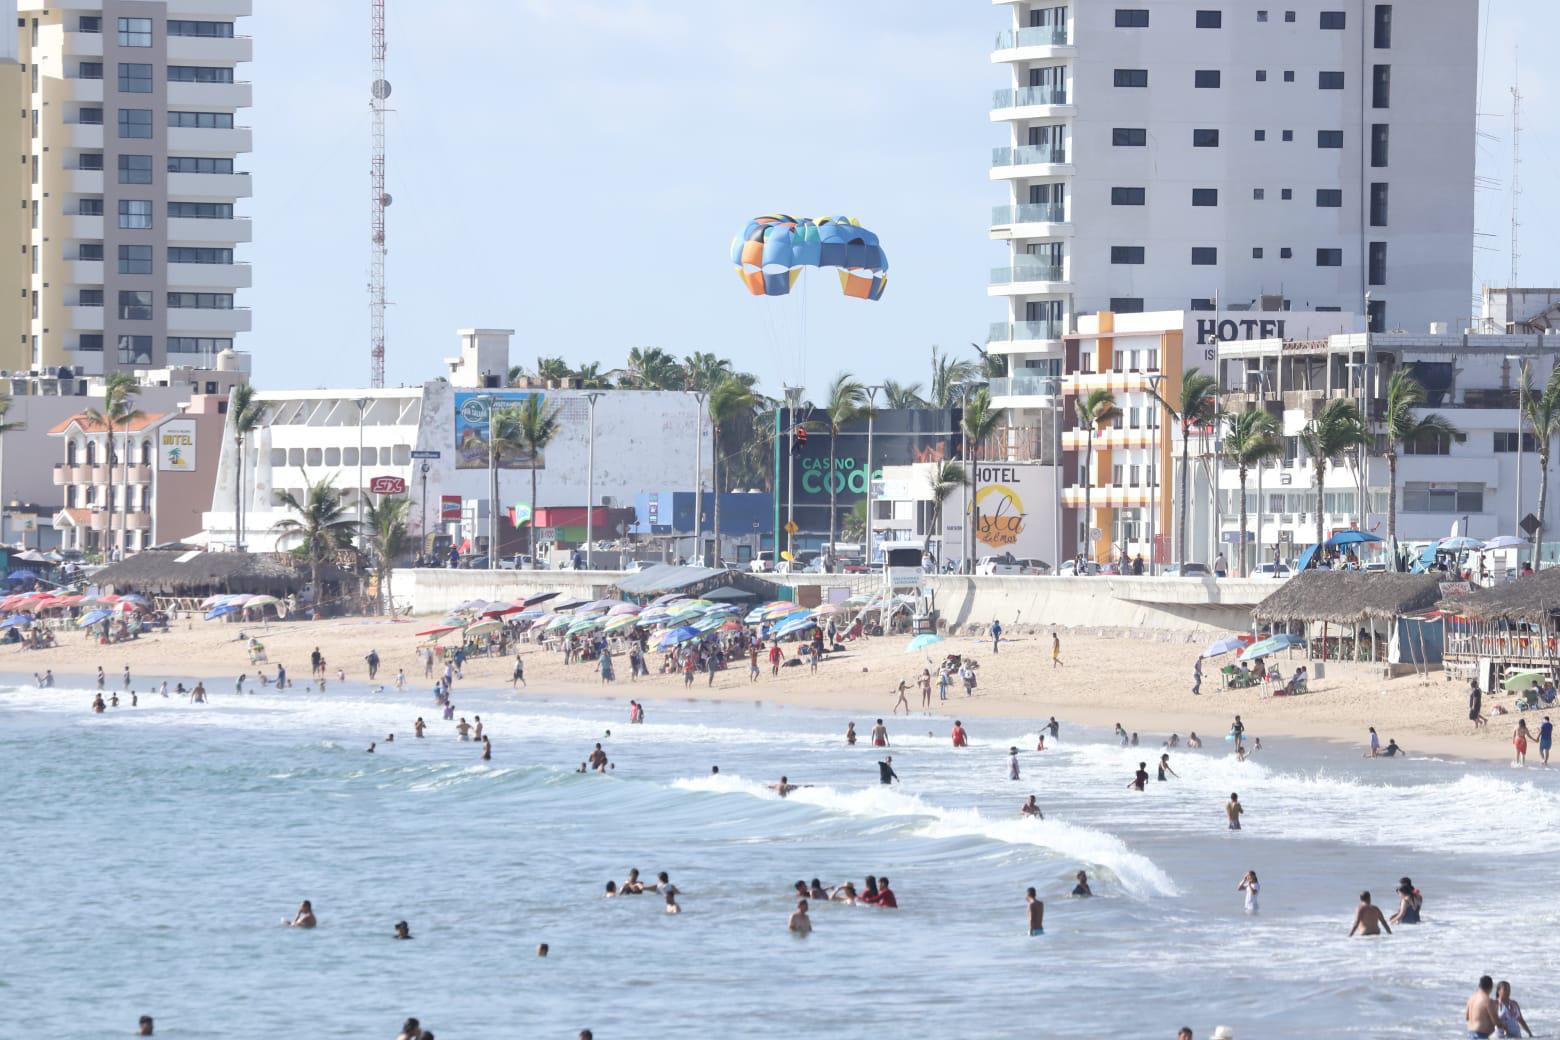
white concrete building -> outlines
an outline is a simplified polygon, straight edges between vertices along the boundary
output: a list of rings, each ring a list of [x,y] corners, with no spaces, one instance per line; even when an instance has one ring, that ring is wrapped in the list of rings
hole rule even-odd
[[[1063,362],[1062,340],[1082,313],[1241,309],[1365,312],[1373,330],[1425,330],[1432,321],[1463,328],[1471,309],[1477,1],[1227,3],[1220,0],[1125,0],[1110,4],[1038,0],[999,1],[1011,15],[991,57],[1008,75],[990,114],[1007,138],[994,152],[990,178],[1007,188],[1007,201],[992,214],[991,237],[1008,245],[1008,261],[992,272],[989,291],[1007,310],[990,332],[990,349],[1009,358],[1010,377],[993,383],[994,397],[1023,425],[1039,425]]]
[[[88,374],[174,365],[215,367],[215,358],[251,327],[249,311],[235,301],[251,284],[250,267],[236,256],[251,237],[249,219],[235,211],[252,190],[240,158],[251,150],[251,131],[236,118],[251,102],[251,89],[238,70],[252,58],[252,42],[235,23],[251,13],[251,0],[19,0],[19,59],[29,75],[24,105],[31,118],[21,160],[30,169],[29,228],[24,246],[31,268],[23,351],[0,351],[9,368],[70,366]]]

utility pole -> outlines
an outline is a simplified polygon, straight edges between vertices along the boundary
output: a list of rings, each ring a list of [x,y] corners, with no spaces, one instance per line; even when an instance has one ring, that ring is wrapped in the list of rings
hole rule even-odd
[[[702,444],[705,390],[692,390],[696,403],[695,445],[696,449],[694,478],[695,492],[693,525],[694,547],[693,557],[701,567],[704,563],[704,557],[702,541]],[[720,547],[717,545],[716,552],[718,557]]]
[[[387,250],[386,235],[386,210],[392,201],[385,189],[385,125],[386,103],[391,93],[391,86],[386,77],[386,49],[385,0],[371,0],[371,61],[372,65],[371,96],[371,234],[370,304],[371,320],[371,386],[375,389],[384,387],[386,285],[385,264]]]
[[[784,386],[790,442],[787,447],[788,452],[787,503],[786,511],[787,551],[794,561],[795,551],[794,512],[795,464],[796,447],[794,434],[797,424],[796,414],[803,388],[798,386]]]
[[[589,405],[588,432],[587,499],[587,523],[586,566],[587,570],[593,570],[594,516],[594,413],[597,400],[602,394],[601,390],[585,393]]]
[[[866,513],[864,559],[869,567],[873,561],[873,477],[875,401],[877,393],[885,389],[882,385],[875,384],[864,387],[869,399],[866,462]]]

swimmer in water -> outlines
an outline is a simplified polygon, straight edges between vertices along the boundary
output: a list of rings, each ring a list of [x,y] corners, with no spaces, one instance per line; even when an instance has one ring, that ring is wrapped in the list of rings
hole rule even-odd
[[[492,756],[490,739],[485,736],[482,738],[483,748],[483,752],[481,757],[483,761],[490,761]]]
[[[424,721],[421,717],[418,717],[414,724],[415,737],[419,738],[423,738],[426,725]]]
[[[1245,748],[1243,745],[1237,744],[1236,751],[1236,757],[1238,762],[1244,762],[1248,756]]]
[[[397,922],[394,926],[394,939],[399,940],[410,940],[414,937],[410,934],[408,922],[404,921]]]
[[[767,786],[778,793],[779,797],[784,798],[792,791],[798,789],[800,785],[789,784],[788,777],[782,776],[778,783]]]
[[[394,734],[393,732],[386,735],[385,742],[389,743],[394,741]]]
[[[1043,928],[1044,904],[1038,897],[1035,887],[1029,887],[1026,891],[1027,915],[1028,930],[1030,936],[1040,936],[1044,934]]]
[[[367,749],[366,748],[366,753],[375,753],[376,743],[371,741],[371,742]]]
[[[404,668],[398,670],[395,684],[397,691],[404,689],[406,678]]]
[[[459,735],[459,739],[463,742],[470,741],[471,726],[464,717],[461,717],[459,722],[455,728]]]
[[[119,707],[119,698],[117,692],[113,692],[110,696],[110,707]]]
[[[599,742],[595,744],[593,749],[589,756],[588,761],[592,770],[599,772],[604,772],[608,761],[607,756]]]
[[[291,921],[287,922],[290,927],[295,927],[311,929],[317,926],[317,920],[310,901],[305,899],[301,904],[295,916]]]
[[[1391,935],[1391,928],[1381,910],[1371,902],[1371,894],[1367,891],[1360,893],[1360,903],[1357,907],[1348,937],[1353,937],[1357,932],[1369,936],[1377,936],[1384,930]]]
[[[1028,799],[1021,807],[1021,816],[1027,817],[1032,816],[1044,820],[1043,813],[1037,803],[1036,796],[1031,794]]]
[[[871,732],[871,741],[874,747],[885,747],[890,746],[887,731],[882,719],[880,718],[876,720],[876,724]]]
[[[1092,897],[1093,893],[1089,885],[1087,875],[1085,871],[1079,870],[1075,876],[1076,883],[1071,892],[1071,896],[1082,898]]]
[[[1018,750],[1016,746],[1010,748],[1009,779],[1015,781],[1020,779],[1020,771],[1018,759]]]
[[[1133,789],[1143,793],[1146,789],[1146,785],[1149,779],[1149,775],[1146,769],[1146,763],[1140,762],[1132,780],[1126,785],[1128,789]]]
[[[1045,733],[1042,731],[1039,735],[1036,750],[1041,751],[1045,751]]]
[[[853,721],[848,723],[845,738],[847,745],[854,746],[857,740],[857,736],[854,727]]]
[[[1229,801],[1226,806],[1226,811],[1228,822],[1228,829],[1237,831],[1242,829],[1240,819],[1244,812],[1244,806],[1240,803],[1237,792],[1232,792]]]
[[[676,889],[670,888],[664,892],[665,906],[665,912],[668,914],[681,914],[681,908],[676,901]]]
[[[1187,742],[1187,747],[1194,749],[1200,749],[1202,746],[1202,742],[1195,732],[1191,730]]]
[[[790,916],[788,923],[788,930],[802,937],[809,935],[813,929],[808,912],[809,905],[807,899],[799,899],[796,905],[796,909]]]
[[[106,704],[101,694],[99,692],[94,698],[91,707],[93,712],[100,714],[104,713],[106,709]]]
[[[1157,779],[1162,782],[1167,779],[1167,775],[1179,779],[1178,775],[1171,768],[1169,764],[1169,757],[1168,753],[1162,754],[1158,764],[1158,774]]]
[[[235,694],[242,694],[244,684],[247,678],[247,672],[237,677],[235,684]]]

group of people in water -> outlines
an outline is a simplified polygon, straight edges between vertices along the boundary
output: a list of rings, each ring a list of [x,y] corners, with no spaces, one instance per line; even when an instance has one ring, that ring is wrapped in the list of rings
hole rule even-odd
[[[630,870],[627,878],[620,884],[609,879],[605,884],[605,897],[610,898],[651,893],[661,895],[666,914],[681,914],[681,905],[676,901],[680,891],[670,880],[667,871],[658,872],[655,882],[645,882],[641,880],[639,870],[635,868]]]

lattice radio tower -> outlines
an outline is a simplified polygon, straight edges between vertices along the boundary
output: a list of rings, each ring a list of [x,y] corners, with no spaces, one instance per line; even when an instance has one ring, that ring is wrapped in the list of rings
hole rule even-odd
[[[386,77],[386,36],[384,0],[371,0],[371,61],[372,65],[371,108],[372,129],[371,174],[371,266],[369,287],[371,319],[371,387],[383,388],[385,378],[386,244],[386,210],[392,201],[385,189],[385,118],[391,86]]]

